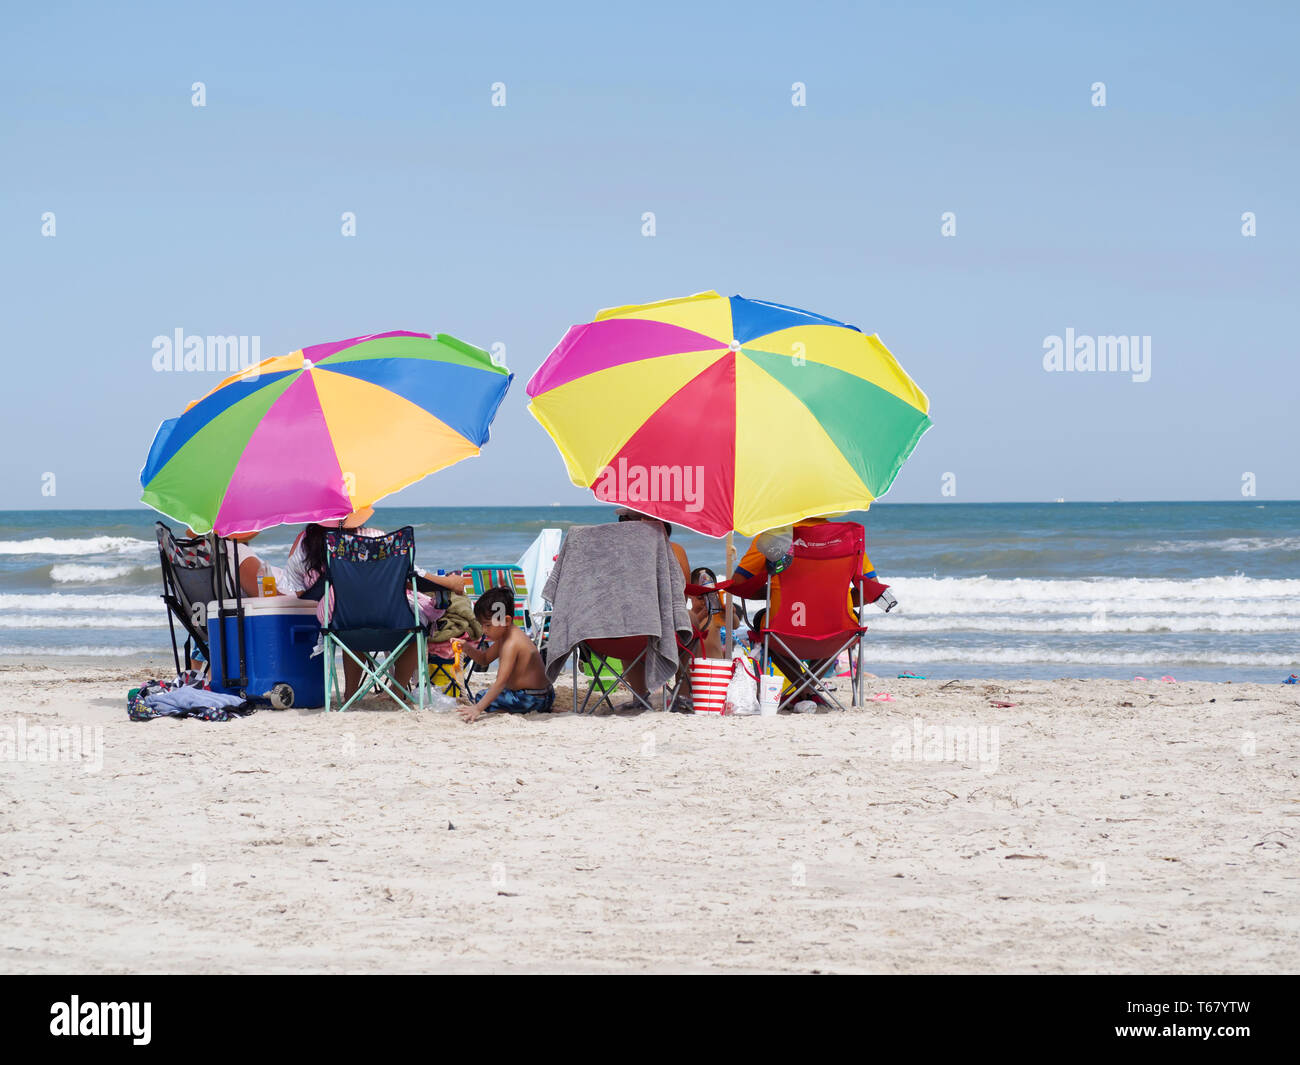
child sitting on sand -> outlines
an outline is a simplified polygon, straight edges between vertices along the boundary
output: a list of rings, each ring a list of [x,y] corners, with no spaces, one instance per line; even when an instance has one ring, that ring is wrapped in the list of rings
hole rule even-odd
[[[537,648],[522,629],[514,624],[514,596],[510,589],[492,588],[479,597],[474,606],[474,613],[492,646],[484,652],[463,639],[457,641],[465,654],[482,668],[497,660],[498,666],[495,682],[472,704],[466,704],[459,712],[464,720],[472,723],[484,712],[505,711],[512,713],[551,712],[555,692],[547,677],[544,664]]]

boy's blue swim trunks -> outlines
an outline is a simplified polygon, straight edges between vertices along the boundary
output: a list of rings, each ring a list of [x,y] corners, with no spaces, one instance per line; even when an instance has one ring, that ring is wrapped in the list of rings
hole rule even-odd
[[[515,713],[551,712],[555,695],[553,687],[546,689],[523,689],[502,691],[494,700],[487,713],[501,711]],[[481,703],[486,691],[475,700]]]

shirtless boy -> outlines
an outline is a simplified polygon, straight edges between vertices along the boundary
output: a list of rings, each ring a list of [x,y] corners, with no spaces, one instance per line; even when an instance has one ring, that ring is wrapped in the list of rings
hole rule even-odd
[[[514,624],[514,596],[508,588],[492,588],[479,597],[474,606],[474,613],[491,645],[486,651],[480,650],[464,640],[459,640],[464,653],[482,668],[496,660],[498,664],[495,682],[472,704],[467,704],[458,711],[465,722],[474,722],[482,713],[501,711],[516,713],[550,712],[554,701],[554,689],[546,675],[545,667],[537,648],[522,629]]]

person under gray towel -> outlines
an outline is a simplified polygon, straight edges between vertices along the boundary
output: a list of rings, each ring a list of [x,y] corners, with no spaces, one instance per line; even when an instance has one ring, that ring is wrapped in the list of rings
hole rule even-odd
[[[554,681],[577,644],[590,639],[643,636],[651,638],[645,669],[647,690],[653,692],[673,678],[678,668],[677,634],[689,635],[691,628],[682,571],[661,530],[652,523],[635,521],[589,526],[573,526],[568,532],[543,593],[553,605],[549,640],[547,674]]]

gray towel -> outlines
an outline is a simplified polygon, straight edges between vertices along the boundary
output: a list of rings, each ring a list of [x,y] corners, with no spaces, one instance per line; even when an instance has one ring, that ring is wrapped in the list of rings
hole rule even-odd
[[[684,596],[685,584],[681,569],[662,530],[650,522],[631,521],[593,526],[574,526],[569,530],[543,593],[553,605],[547,665],[548,676],[554,681],[574,647],[583,640],[632,636],[652,636],[646,663],[646,684],[652,693],[673,677],[678,667],[677,633],[690,634],[690,619]]]

